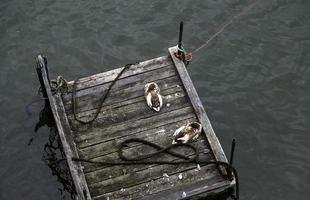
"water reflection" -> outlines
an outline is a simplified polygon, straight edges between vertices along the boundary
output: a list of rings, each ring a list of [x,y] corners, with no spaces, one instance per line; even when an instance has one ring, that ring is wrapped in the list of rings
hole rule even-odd
[[[34,130],[36,132],[41,128],[45,126],[49,127],[49,135],[47,143],[44,146],[43,157],[42,155],[43,160],[46,164],[51,170],[53,176],[56,176],[58,182],[62,184],[62,188],[58,188],[61,195],[62,199],[74,199],[76,192],[67,162],[65,160],[65,155],[63,151],[61,141],[57,131],[49,104],[47,100],[45,100],[45,104],[44,108],[40,111],[39,120],[36,124]],[[34,138],[31,138],[28,145],[32,145],[31,144]]]

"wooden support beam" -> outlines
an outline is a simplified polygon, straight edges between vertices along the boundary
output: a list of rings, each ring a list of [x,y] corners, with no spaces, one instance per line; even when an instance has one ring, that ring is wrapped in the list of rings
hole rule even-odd
[[[38,62],[40,62],[40,65],[38,65],[39,70],[38,71],[39,78],[41,75],[43,82],[45,91],[47,96],[49,100],[51,110],[52,110],[55,121],[57,128],[62,144],[64,153],[65,153],[67,161],[71,174],[74,184],[76,191],[76,200],[91,200],[91,198],[87,184],[84,175],[82,168],[80,163],[76,163],[71,160],[72,157],[78,157],[77,150],[73,139],[73,135],[69,125],[61,98],[59,94],[53,94],[51,89],[47,71],[47,62],[41,62],[43,58],[40,54],[38,57]]]
[[[175,53],[177,53],[177,46],[169,48],[169,52],[171,57],[178,72],[186,92],[191,102],[197,116],[203,128],[206,137],[217,161],[227,162],[227,159],[221,146],[216,135],[215,134],[208,117],[200,100],[196,90],[191,80],[184,63],[175,56]]]

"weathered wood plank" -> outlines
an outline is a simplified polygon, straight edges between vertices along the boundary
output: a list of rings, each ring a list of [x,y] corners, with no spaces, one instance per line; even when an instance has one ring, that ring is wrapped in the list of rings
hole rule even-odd
[[[129,120],[134,120],[134,119],[138,120],[141,118],[145,118],[155,116],[174,110],[178,109],[183,107],[190,106],[188,99],[183,92],[179,92],[167,96],[163,96],[163,101],[165,104],[160,112],[155,112],[149,108],[145,101],[140,102],[133,104],[127,104],[126,106],[110,109],[106,109],[106,107],[102,109],[100,114],[96,120],[92,124],[93,127],[106,127],[106,128],[116,125],[114,124],[125,123]],[[71,125],[75,130],[83,128],[89,125],[82,124],[75,120],[71,120]],[[87,115],[80,119],[85,120],[89,120],[93,118],[93,115]]]
[[[215,135],[209,120],[200,101],[196,91],[183,63],[174,56],[175,48],[169,48],[170,55],[147,61],[131,66],[120,78],[113,87],[106,100],[97,119],[89,129],[73,120],[71,96],[73,81],[69,82],[69,92],[61,96],[59,95],[52,96],[55,106],[54,110],[59,114],[54,118],[62,129],[65,142],[68,146],[70,152],[65,152],[74,181],[77,186],[79,196],[87,195],[86,199],[106,199],[106,197],[113,199],[182,199],[182,191],[186,191],[187,197],[221,188],[231,187],[230,182],[221,176],[216,166],[201,166],[201,170],[197,170],[195,165],[187,164],[175,166],[171,165],[149,165],[117,166],[109,167],[85,163],[72,162],[71,157],[79,157],[100,161],[120,161],[117,155],[117,148],[120,143],[127,139],[135,137],[142,138],[164,146],[170,144],[175,130],[182,125],[191,121],[199,121],[203,127],[204,133],[194,144],[206,161],[214,159],[228,162]],[[79,79],[76,96],[78,117],[86,121],[92,118],[104,93],[122,68]],[[147,107],[144,97],[144,85],[153,81],[157,82],[161,89],[161,93],[164,98],[164,106],[158,114]],[[142,145],[138,143],[129,145],[126,149],[126,155],[138,155],[152,152],[154,149]],[[153,160],[179,160],[167,154],[163,154]],[[78,130],[73,137],[68,121]],[[181,149],[177,151],[188,155],[188,150]],[[163,173],[168,173],[169,181],[163,177]],[[178,179],[179,173],[183,174],[183,180]]]
[[[114,91],[111,91],[111,92],[103,104],[102,107],[113,104],[132,99],[144,95],[144,85],[146,84],[139,84],[141,85],[136,85],[133,87],[125,88]],[[98,108],[103,95],[103,92],[96,92],[92,94],[84,97],[78,98],[76,100],[76,112],[78,113],[87,111],[93,109]],[[181,87],[181,83],[178,77],[177,76],[174,76],[161,80],[156,81],[162,91],[172,88],[179,87]],[[70,101],[69,100],[65,106],[67,113],[68,114],[72,114],[72,102]]]
[[[157,170],[162,169],[156,167],[160,166],[164,166],[164,165],[155,164],[145,165],[115,166],[112,167],[113,170],[111,171],[111,167],[102,166],[93,164],[89,164],[85,163],[85,168],[90,171],[85,171],[85,176],[89,183],[93,184],[104,181],[109,179],[113,179],[112,182],[116,177],[127,175],[122,181],[127,181],[129,183],[138,181],[134,179],[125,180],[129,173],[129,175],[139,171],[151,169],[155,172]],[[192,144],[197,148],[200,158],[206,160],[212,160],[212,154],[203,140],[199,140]],[[134,146],[136,147],[131,147],[125,150],[128,157],[131,157],[142,154],[144,155],[149,153],[154,152],[154,149],[144,146]],[[91,160],[98,161],[112,160],[116,162],[121,161],[118,156],[117,151],[115,153],[96,158]],[[162,154],[148,160],[150,160],[179,161],[180,159],[172,156],[168,154]],[[188,149],[180,148],[174,151],[182,154],[190,156],[194,156],[193,152]],[[171,168],[169,168],[169,165],[165,165],[165,172],[168,173],[176,167],[170,164]],[[125,182],[124,182],[123,186],[126,187]],[[150,178],[154,178],[152,175]]]
[[[144,73],[138,74],[120,79],[117,80],[112,89],[110,92],[112,93],[121,89],[122,89],[143,85],[143,87],[146,83],[167,78],[176,75],[176,70],[175,68],[172,64],[152,71],[148,71]],[[102,83],[92,87],[76,91],[76,98],[81,99],[82,97],[86,97],[95,93],[101,93],[107,90],[110,85],[112,81],[106,83]],[[67,101],[71,101],[71,92],[69,92],[62,95],[64,104],[66,104]]]
[[[58,131],[66,158],[70,171],[74,184],[76,191],[76,200],[91,200],[91,198],[87,184],[83,173],[82,168],[80,163],[73,163],[71,159],[73,157],[77,157],[77,150],[73,140],[72,133],[70,130],[69,124],[65,114],[65,111],[62,103],[61,98],[58,94],[54,95],[52,94],[50,86],[46,69],[46,65],[40,68],[42,73],[42,77],[44,82],[44,84],[49,101],[50,105],[55,121],[56,126]]]
[[[172,118],[178,118],[178,120],[184,119],[189,117],[194,116],[192,106],[183,108],[154,116],[155,117],[142,118],[138,120],[129,120],[124,123],[116,124],[115,126],[107,128],[98,128],[94,127],[91,131],[88,131],[88,134],[77,134],[76,141],[79,147],[79,148],[83,148],[110,140],[118,138],[128,134],[132,134],[134,132],[138,132],[166,124],[170,122]]]
[[[113,140],[110,140],[106,142],[95,145],[85,148],[79,150],[79,155],[84,158],[88,159],[92,159],[97,157],[106,155],[117,151],[116,147],[121,143],[126,140],[131,138],[136,137],[147,140],[162,144],[165,142],[161,140],[171,141],[169,142],[171,142],[173,138],[173,134],[177,128],[181,126],[190,122],[194,122],[198,120],[195,118],[189,118],[179,121],[174,121],[168,124],[166,124],[162,126],[156,127],[152,127],[152,129],[140,132],[130,135],[126,135],[117,139]]]
[[[122,78],[146,72],[151,70],[155,70],[162,67],[169,65],[172,63],[170,59],[168,59],[168,56],[163,56],[161,57],[142,62],[139,63],[131,66],[120,78],[122,79]],[[101,84],[112,81],[120,72],[123,68],[124,67],[120,67],[120,68],[105,72],[82,78],[78,79],[79,84],[77,86],[77,90],[78,90],[94,86],[98,84]],[[68,82],[69,90],[70,92],[72,89],[73,81],[69,81],[71,82]]]
[[[171,47],[173,48],[169,48],[169,52],[172,59],[175,65],[180,77],[186,91],[192,104],[196,114],[199,120],[202,125],[204,132],[205,135],[217,161],[220,161],[227,162],[227,159],[221,146],[216,135],[215,134],[207,115],[201,102],[194,86],[191,80],[184,64],[182,61],[175,57],[175,53],[177,52],[177,47]]]
[[[101,181],[99,177],[98,179],[91,179],[97,183],[89,184],[89,188],[92,195],[95,196],[113,191],[119,190],[122,188],[129,187],[156,179],[162,177],[163,173],[172,174],[180,172],[184,172],[190,169],[197,168],[197,164],[184,164],[180,165],[141,165],[117,167],[118,166],[111,168],[114,169],[105,171],[110,174],[113,178],[109,179],[109,178]],[[139,151],[142,151],[146,153],[150,153],[155,150],[149,150],[145,148],[132,148],[128,150],[128,156],[143,154]],[[164,153],[162,156],[151,159],[149,160],[169,160],[167,161],[180,160]],[[195,144],[201,152],[203,148],[207,146],[202,143],[205,141],[198,141]],[[189,150],[180,149],[176,152],[186,155],[191,155]],[[211,154],[202,154],[204,155],[202,159],[211,160],[212,158]],[[88,179],[88,174],[86,174],[86,178]]]
[[[157,191],[157,192],[147,196],[144,195],[140,195],[142,199],[147,200],[151,200],[155,199],[157,200],[178,199],[187,199],[194,196],[197,198],[197,194],[198,195],[204,193],[203,198],[207,195],[212,195],[215,193],[219,193],[230,187],[230,182],[218,176],[214,176],[213,178],[207,180],[197,181],[188,184],[184,184],[177,187],[175,187],[160,191]],[[209,198],[205,198],[203,199],[207,199]]]
[[[111,110],[122,107],[128,105],[143,102],[145,102],[145,98],[143,94],[142,96],[137,97],[129,99],[130,100],[125,100],[111,104],[101,107],[101,114],[100,112],[98,118],[100,118],[105,111]],[[162,90],[161,93],[161,94],[165,99],[165,97],[169,98],[174,95],[172,94],[179,93],[185,93],[182,86],[178,85],[178,86]],[[90,110],[82,112],[76,114],[78,118],[84,119],[91,118],[91,116],[95,113],[97,109],[94,109]],[[73,120],[74,118],[73,114],[69,114],[68,117],[69,121]]]
[[[109,193],[103,194],[97,196],[93,196],[95,200],[102,200],[108,197],[111,199],[138,199],[147,198],[148,195],[159,192],[164,190],[168,190],[183,185],[190,185],[195,182],[204,181],[213,183],[224,180],[216,174],[218,174],[216,167],[212,166],[203,166],[200,171],[195,167],[189,170],[186,170],[186,173],[182,174],[184,175],[182,179],[179,179],[179,172],[169,175],[169,179],[162,176],[149,182],[140,184],[127,188],[123,188],[123,190],[114,191]]]
[[[133,145],[127,148],[126,149],[126,155],[131,156],[137,154],[141,154],[150,153],[155,150],[154,149],[150,147],[148,147],[144,145]],[[108,154],[91,159],[91,160],[98,161],[113,160],[117,161],[121,161],[118,156],[118,152],[114,151],[113,153]],[[97,170],[105,168],[105,166],[92,164],[93,163],[84,163],[84,169],[85,167],[84,173],[88,174],[86,173],[97,171]],[[205,152],[209,152],[209,150],[207,144],[201,139],[192,144],[196,145],[198,150],[202,149],[204,153]],[[163,155],[158,157],[160,159],[170,158],[172,156],[170,155],[163,154]],[[166,140],[163,144],[157,143],[163,146],[167,146],[167,145],[171,144],[170,140]],[[182,148],[180,148],[180,151],[183,152]],[[187,151],[191,151],[189,153],[192,151],[188,150],[187,148]]]

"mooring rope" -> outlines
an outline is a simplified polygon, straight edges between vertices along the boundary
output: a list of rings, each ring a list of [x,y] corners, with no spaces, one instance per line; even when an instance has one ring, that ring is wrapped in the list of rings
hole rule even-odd
[[[258,2],[258,0],[256,0],[245,8],[244,10],[230,18],[230,20],[223,25],[205,42],[200,46],[195,49],[191,52],[192,54],[196,53],[201,50],[201,49],[205,47],[212,41],[220,34],[230,25],[235,21],[242,17],[245,14],[255,6]]]
[[[110,91],[116,82],[120,77],[130,66],[135,65],[133,64],[126,64],[123,68],[117,75],[115,78],[111,83],[108,88],[105,92],[100,101],[98,108],[97,108],[95,113],[91,119],[87,121],[82,120],[77,117],[76,108],[76,94],[77,90],[78,80],[75,80],[73,84],[72,95],[72,109],[74,117],[75,120],[83,124],[92,124],[97,118],[101,110],[101,108],[104,102],[108,96]],[[137,64],[136,62],[135,64]]]
[[[157,164],[161,165],[165,164],[170,165],[193,164],[210,165],[222,166],[225,167],[230,177],[234,177],[236,182],[235,187],[235,195],[231,195],[231,198],[238,200],[239,198],[239,181],[237,172],[235,168],[230,164],[226,162],[218,161],[205,161],[199,160],[199,156],[196,147],[190,144],[172,144],[168,146],[163,147],[151,142],[137,138],[132,138],[122,142],[118,149],[118,155],[121,160],[123,160],[119,162],[115,161],[95,161],[88,159],[73,157],[71,159],[77,162],[85,162],[95,164],[111,166],[120,165],[142,165]],[[121,75],[134,64],[126,64],[120,72],[111,83],[100,101],[100,107],[97,108],[95,113],[91,120],[85,121],[78,118],[76,112],[76,95],[78,80],[74,81],[72,93],[72,106],[74,118],[77,121],[83,124],[92,124],[97,118],[100,112],[101,108],[109,93],[112,88]],[[149,154],[147,154],[130,158],[126,157],[123,153],[123,148],[128,146],[128,144],[133,142],[140,143],[150,146],[158,150],[154,152]],[[146,161],[145,159],[151,158],[162,153],[166,153],[184,160],[178,161]],[[172,151],[172,149],[177,147],[183,147],[191,149],[194,153],[194,157],[189,157]],[[61,162],[61,160],[57,162]]]
[[[94,164],[110,166],[121,165],[144,165],[157,164],[161,165],[163,164],[172,165],[189,164],[212,165],[221,166],[225,167],[227,172],[231,172],[236,182],[235,187],[235,195],[230,196],[234,199],[239,200],[239,182],[237,170],[230,164],[226,162],[218,161],[204,161],[199,159],[199,153],[196,147],[190,144],[186,144],[180,143],[172,144],[165,147],[160,146],[152,142],[137,138],[132,138],[127,140],[126,140],[121,143],[118,148],[118,156],[123,161],[95,161],[88,159],[79,158],[73,157],[71,159],[78,162],[85,162]],[[130,158],[125,156],[124,153],[123,148],[127,147],[131,143],[139,143],[158,149],[155,152],[143,155],[132,157]],[[145,160],[157,156],[162,153],[166,153],[176,157],[182,159],[181,161],[147,161]],[[184,147],[190,149],[195,153],[193,157],[186,156],[173,151],[171,150],[178,147]]]
[[[165,164],[170,165],[191,164],[212,165],[221,166],[225,168],[229,174],[227,175],[235,178],[235,195],[231,195],[231,198],[238,200],[239,198],[239,180],[237,170],[230,164],[226,162],[218,161],[207,161],[199,160],[199,156],[196,147],[190,144],[173,144],[163,147],[151,142],[137,138],[134,138],[123,141],[118,148],[118,156],[123,161],[95,161],[88,159],[72,157],[71,160],[78,162],[85,162],[89,163],[109,166],[122,165],[143,165],[158,164],[160,165]],[[105,92],[95,113],[91,119],[87,121],[82,120],[77,117],[76,110],[76,95],[78,80],[74,81],[72,93],[72,106],[74,118],[77,121],[83,124],[90,124],[94,122],[97,118],[100,112],[101,108],[109,93],[113,86],[119,78],[132,64],[127,64],[115,78],[111,83],[108,88]],[[187,53],[182,45],[180,50],[186,57],[184,61],[188,64],[192,59],[192,54],[196,53],[205,47],[226,29],[230,25],[236,20],[237,20],[247,12],[255,6],[258,1],[256,0],[248,6],[241,12],[233,17],[226,23],[206,41],[201,45],[195,49],[191,52]],[[147,154],[130,158],[126,157],[123,153],[123,148],[128,146],[127,145],[134,142],[137,143],[141,143],[152,147],[158,150],[154,152],[149,154]],[[149,161],[144,160],[157,156],[162,153],[167,153],[178,158],[183,159],[180,161]],[[194,153],[194,157],[189,157],[171,150],[178,147],[183,147],[191,149]]]

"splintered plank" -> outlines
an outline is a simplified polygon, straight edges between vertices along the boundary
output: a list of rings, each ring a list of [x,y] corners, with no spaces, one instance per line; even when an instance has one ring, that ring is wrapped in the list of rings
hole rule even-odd
[[[130,99],[145,95],[144,94],[144,88],[145,84],[150,82],[144,82],[142,83],[133,85],[133,86],[122,88],[116,88],[112,87],[112,89],[109,94],[102,106],[104,106],[119,102]],[[107,89],[108,85],[107,87],[99,87],[97,91],[85,96],[79,97],[81,98],[76,98],[76,112],[78,113],[86,111],[100,107],[101,100],[104,93]],[[175,87],[179,87],[182,85],[178,77],[174,75],[168,77],[163,79],[156,80],[157,85],[158,84],[162,91]],[[67,101],[65,107],[68,114],[72,114],[72,103],[71,99]]]
[[[168,124],[166,124],[162,126],[156,127],[152,127],[151,129],[144,131],[138,132],[134,134],[128,135],[126,135],[117,139],[112,140],[84,148],[79,150],[79,155],[84,158],[88,159],[92,159],[97,157],[106,155],[117,151],[116,148],[121,143],[128,139],[135,137],[151,141],[153,141],[159,144],[163,144],[165,141],[169,141],[171,143],[175,130],[185,124],[192,122],[197,121],[197,119],[192,117],[190,118],[178,121],[174,121]]]
[[[166,178],[162,176],[156,178],[149,182],[145,182],[141,184],[139,184],[126,188],[121,189],[117,191],[113,191],[108,193],[103,193],[96,196],[93,195],[94,200],[102,200],[108,197],[111,199],[136,199],[147,198],[148,195],[171,189],[188,185],[191,185],[196,182],[202,181],[206,181],[206,185],[209,182],[214,184],[215,183],[224,180],[218,174],[218,169],[214,166],[202,166],[200,170],[197,169],[195,165],[191,169],[187,169],[183,171],[177,171],[174,173],[168,174],[170,178]],[[182,173],[182,179],[178,178],[180,173]],[[183,199],[180,195],[178,199]],[[180,192],[182,196],[182,191],[180,191]]]
[[[120,79],[149,71],[158,69],[166,66],[171,65],[172,62],[169,56],[163,56],[161,57],[142,62],[132,65],[129,69],[124,72],[120,78]],[[122,71],[123,67],[122,67],[110,71],[101,73],[94,75],[78,79],[77,91],[78,90],[83,89],[97,85],[109,82],[115,79],[116,76]],[[69,83],[68,81],[69,92],[72,91],[72,88],[74,81],[70,81]]]
[[[145,98],[144,100],[135,103],[127,104],[121,107],[109,106],[101,108],[101,112],[93,123],[92,122],[93,127],[105,127],[112,126],[115,124],[128,121],[129,120],[150,117],[159,114],[155,111],[151,110],[146,103]],[[184,92],[180,91],[181,92],[177,92],[163,96],[163,101],[165,104],[159,113],[164,113],[186,106],[190,105],[186,96]],[[79,119],[86,121],[88,121],[92,119],[96,110],[92,110],[91,112],[87,112],[87,114],[79,115]],[[88,126],[77,121],[73,119],[72,120],[73,116],[70,116],[71,120],[71,126],[77,129],[83,128]]]

